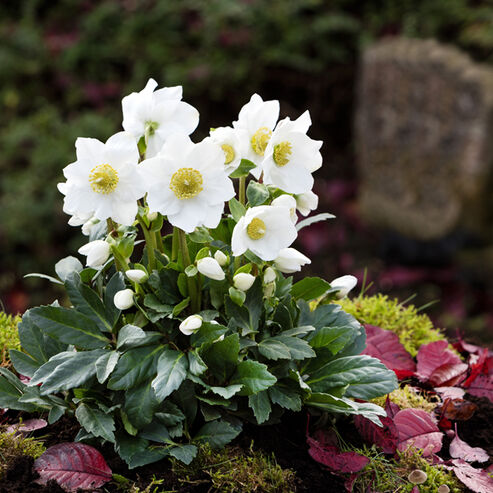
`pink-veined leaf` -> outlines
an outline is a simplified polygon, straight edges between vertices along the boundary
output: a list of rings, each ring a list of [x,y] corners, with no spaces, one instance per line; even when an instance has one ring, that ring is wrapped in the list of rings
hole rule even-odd
[[[380,420],[383,426],[381,428],[368,419],[356,414],[354,418],[355,425],[364,441],[370,444],[374,444],[382,449],[385,454],[394,454],[397,448],[398,438],[398,432],[392,418],[388,417],[380,417]]]
[[[19,423],[17,423],[9,426],[6,431],[8,433],[29,433],[29,432],[44,428],[48,425],[47,421],[43,419],[30,419]]]
[[[417,355],[417,375],[421,381],[425,382],[429,380],[435,370],[444,365],[462,364],[461,360],[458,356],[448,349],[448,342],[440,340],[421,346]]]
[[[465,390],[458,387],[443,386],[439,387],[435,387],[434,389],[440,396],[443,402],[447,399],[462,399],[465,394]]]
[[[457,431],[457,423],[455,426],[455,438],[451,441],[449,451],[451,457],[457,459],[462,459],[468,462],[485,462],[489,460],[489,456],[483,448],[477,447],[472,447],[465,442],[459,438]]]
[[[385,409],[387,416],[388,417],[393,419],[395,416],[400,410],[399,404],[393,403],[390,399],[388,395],[387,396],[385,404]]]
[[[78,489],[96,489],[112,479],[112,472],[105,460],[98,450],[88,445],[80,443],[61,443],[47,449],[34,463],[34,468],[41,478],[37,481],[41,484],[45,484],[50,480],[55,480],[60,486],[69,491],[75,491]]]
[[[399,378],[405,378],[414,375],[416,368],[415,362],[410,354],[405,350],[404,346],[400,343],[397,335],[391,331],[382,329],[372,325],[366,324],[365,329],[367,336],[366,347],[362,353],[379,359],[388,368],[394,371]]]
[[[487,472],[482,469],[476,469],[463,460],[459,459],[456,459],[451,461],[453,465],[452,468],[458,479],[469,489],[476,493],[491,493],[493,490],[493,478],[490,477]]]
[[[441,450],[442,444],[443,433],[440,431],[430,415],[422,409],[402,409],[394,416],[394,422],[397,429],[399,438],[398,445],[398,450],[403,451],[412,446],[423,450],[423,456],[426,457]]]
[[[493,403],[493,376],[489,375],[479,375],[471,384],[467,389],[468,393],[477,397],[484,397],[488,398]]]
[[[469,365],[471,370],[468,378],[462,383],[463,387],[469,387],[476,378],[481,374],[488,374],[488,365],[489,353],[488,349],[484,348],[479,353],[475,354],[471,354],[469,358]]]
[[[432,373],[429,378],[429,382],[434,386],[453,386],[458,384],[465,379],[466,373],[469,368],[468,364],[462,363],[447,363],[436,368]]]

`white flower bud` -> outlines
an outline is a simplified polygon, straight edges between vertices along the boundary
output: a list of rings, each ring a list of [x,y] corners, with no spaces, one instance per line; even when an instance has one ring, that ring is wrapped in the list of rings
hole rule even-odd
[[[81,229],[82,233],[86,236],[89,236],[93,227],[100,222],[97,218],[91,218],[83,224]]]
[[[216,260],[219,264],[221,267],[228,265],[229,261],[229,257],[222,252],[221,250],[217,250],[214,254],[215,261]]]
[[[276,288],[276,284],[275,282],[271,282],[266,284],[265,285],[263,291],[264,297],[269,298],[274,294]]]
[[[130,289],[125,289],[117,292],[114,296],[113,302],[116,307],[121,310],[126,310],[134,305],[134,292]]]
[[[307,216],[311,211],[317,209],[319,198],[314,192],[310,191],[299,195],[295,195],[296,202],[296,206],[298,210],[303,216]]]
[[[146,216],[149,222],[151,222],[158,218],[158,213],[156,212],[148,212]]]
[[[293,248],[283,248],[279,253],[278,257],[274,261],[274,266],[280,271],[287,274],[296,272],[301,270],[301,266],[311,263],[311,260],[300,252]]]
[[[276,280],[277,277],[276,274],[275,270],[271,267],[267,267],[264,272],[263,280],[264,284],[268,284]]]
[[[110,245],[106,241],[102,240],[96,240],[86,244],[79,248],[78,252],[83,255],[87,256],[86,265],[93,268],[97,269],[101,267],[108,260],[110,253]]]
[[[347,296],[348,293],[356,286],[357,282],[357,278],[351,275],[346,275],[341,277],[337,278],[330,282],[331,287],[338,289],[338,293],[336,294],[337,298],[341,299]]]
[[[128,279],[136,283],[138,283],[145,282],[148,278],[148,277],[147,273],[142,270],[138,269],[130,269],[125,272],[125,273]]]
[[[191,335],[199,329],[202,325],[203,318],[199,315],[191,315],[181,322],[179,329],[182,333],[188,336]]]
[[[295,198],[290,195],[283,194],[272,201],[271,205],[277,207],[284,207],[288,209],[290,214],[291,220],[295,225],[298,219],[296,212],[296,208],[297,204]]]
[[[235,275],[233,278],[234,287],[242,291],[247,291],[252,286],[255,281],[255,276],[252,275],[248,273],[243,273],[243,272]]]
[[[214,280],[221,281],[225,279],[225,275],[219,263],[215,258],[210,257],[206,257],[197,261],[197,268],[199,272],[205,276]]]

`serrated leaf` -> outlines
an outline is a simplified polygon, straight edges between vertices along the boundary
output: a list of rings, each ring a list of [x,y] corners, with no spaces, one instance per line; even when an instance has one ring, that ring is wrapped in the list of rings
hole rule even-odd
[[[193,334],[190,338],[191,345],[197,348],[207,343],[211,343],[219,338],[226,333],[228,329],[224,326],[219,324],[213,324],[209,322],[203,322],[199,330]]]
[[[226,387],[222,387],[212,386],[208,388],[214,393],[226,399],[230,399],[233,396],[239,392],[240,392],[243,387],[243,385],[239,384],[233,384],[235,385],[230,385]]]
[[[125,392],[125,402],[123,408],[128,418],[137,429],[141,429],[152,421],[155,411],[158,409],[160,402],[156,397],[155,393],[151,385],[150,381],[149,381],[135,388],[130,389]]]
[[[258,424],[261,424],[268,420],[269,416],[271,412],[271,406],[268,391],[262,391],[248,397],[248,406],[252,409]]]
[[[280,341],[289,349],[290,353],[292,359],[298,360],[302,360],[308,358],[312,358],[316,356],[315,352],[310,346],[308,342],[302,339],[295,337],[290,337],[282,335],[274,337]]]
[[[80,403],[75,412],[76,418],[84,429],[95,436],[103,438],[103,439],[113,443],[115,442],[115,438],[114,434],[115,428],[114,420],[112,415],[104,413],[98,409],[93,408],[84,403]]]
[[[180,445],[169,449],[169,454],[182,462],[187,465],[191,463],[197,454],[197,447],[190,444]]]
[[[261,391],[265,390],[274,385],[277,380],[276,377],[269,372],[266,365],[252,360],[244,360],[239,363],[236,369],[236,371],[231,380],[231,384],[240,384],[244,386],[243,390],[241,391],[241,395],[251,395]]]
[[[210,234],[208,229],[204,227],[201,226],[196,228],[193,232],[188,234],[188,237],[192,242],[197,243],[208,243],[214,240],[214,239]]]
[[[320,297],[326,293],[331,288],[330,284],[326,281],[320,278],[316,277],[306,277],[293,285],[291,289],[291,294],[294,299],[302,299],[306,301],[310,301]]]
[[[302,403],[300,395],[293,391],[287,388],[278,385],[274,385],[268,389],[269,396],[272,402],[286,409],[296,411],[300,411],[302,407]]]
[[[196,441],[200,443],[208,443],[212,449],[218,449],[223,447],[239,435],[241,430],[233,427],[232,425],[227,422],[222,420],[207,423],[200,429],[194,439]]]
[[[340,351],[355,337],[351,326],[339,326],[337,327],[322,327],[308,337],[309,343],[313,348],[328,348],[334,356],[336,354]]]
[[[165,349],[160,356],[157,365],[157,375],[152,382],[152,386],[155,392],[157,399],[161,402],[169,395],[180,386],[186,377],[188,368],[188,361],[185,354],[179,351]]]
[[[279,340],[272,338],[268,338],[270,339],[265,339],[258,344],[259,351],[262,355],[268,359],[276,361],[280,359],[291,359],[291,354],[289,348],[284,343]]]
[[[252,180],[249,183],[246,191],[246,195],[248,200],[248,202],[251,207],[258,206],[264,203],[270,196],[268,188],[264,185]]]

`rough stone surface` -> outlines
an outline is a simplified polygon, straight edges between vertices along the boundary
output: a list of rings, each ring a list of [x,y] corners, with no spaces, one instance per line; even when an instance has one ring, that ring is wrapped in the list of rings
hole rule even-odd
[[[493,144],[493,69],[476,64],[456,49],[442,45],[435,41],[394,38],[372,46],[363,53],[358,91],[358,107],[356,117],[356,131],[358,162],[360,181],[360,206],[362,214],[369,222],[419,240],[432,240],[440,238],[456,230],[478,230],[491,221],[491,188]]]

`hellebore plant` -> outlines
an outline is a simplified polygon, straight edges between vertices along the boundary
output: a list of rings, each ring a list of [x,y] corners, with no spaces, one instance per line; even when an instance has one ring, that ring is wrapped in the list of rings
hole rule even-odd
[[[188,136],[198,124],[198,111],[181,101],[181,87],[154,90],[157,84],[151,79],[144,90],[123,98],[123,131],[104,142],[84,137],[76,140],[76,161],[63,169],[66,181],[58,186],[64,197],[64,210],[90,239],[78,252],[87,257],[85,268],[74,256],[61,260],[55,268],[58,278],[42,276],[64,286],[72,306],[51,305],[33,308],[25,313],[18,329],[22,348],[9,354],[17,373],[30,379],[27,384],[6,369],[0,369],[0,407],[47,413],[50,424],[66,413],[75,416],[81,426],[77,441],[109,441],[131,468],[172,456],[189,463],[196,454],[198,444],[207,442],[213,447],[222,447],[240,433],[244,420],[260,424],[277,422],[285,410],[300,411],[305,405],[312,413],[359,414],[379,424],[385,410],[365,401],[392,391],[396,386],[395,374],[371,356],[360,355],[365,345],[364,327],[332,301],[347,284],[336,287],[319,278],[305,278],[296,283],[282,274],[296,272],[311,260],[291,247],[301,228],[333,216],[325,213],[297,222],[297,207],[304,216],[317,207],[318,198],[312,191],[312,172],[321,166],[320,144],[306,135],[311,122],[308,111],[295,121],[278,121],[279,103],[253,96],[231,127],[214,129],[201,143],[193,143]]]

